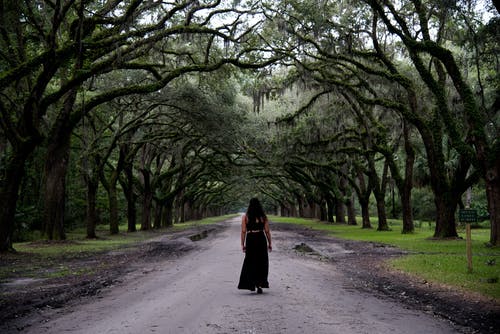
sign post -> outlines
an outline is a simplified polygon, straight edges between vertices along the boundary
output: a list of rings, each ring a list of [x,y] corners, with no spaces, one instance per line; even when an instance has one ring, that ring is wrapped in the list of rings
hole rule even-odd
[[[471,225],[472,224],[468,223],[466,225],[466,246],[467,264],[468,272],[471,273],[472,273],[473,269],[472,264],[472,251],[471,232]]]
[[[460,209],[459,212],[459,221],[463,223],[477,223],[478,219],[477,214],[477,210],[475,209]]]
[[[459,209],[459,222],[466,222],[466,249],[467,263],[468,273],[472,273],[473,269],[472,264],[472,252],[471,229],[471,223],[476,223],[478,219],[477,218],[477,210],[473,209]]]

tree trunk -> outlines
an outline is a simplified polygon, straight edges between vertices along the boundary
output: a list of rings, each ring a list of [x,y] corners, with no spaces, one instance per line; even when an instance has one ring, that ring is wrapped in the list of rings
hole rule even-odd
[[[291,202],[290,204],[289,202],[289,216],[294,217],[298,217],[299,215],[297,209],[297,205],[296,207],[295,203]]]
[[[345,224],[346,223],[345,218],[345,205],[342,199],[338,198],[336,198],[335,201],[335,210],[336,222],[341,224]]]
[[[70,117],[77,97],[78,89],[74,87],[65,95],[62,108],[55,121],[48,136],[49,142],[47,149],[47,155],[45,167],[45,200],[44,215],[45,233],[51,241],[54,238],[61,240],[67,239],[64,230],[66,195],[66,176],[69,163],[71,136],[73,129],[70,122]],[[74,65],[74,71],[81,69],[83,61],[81,52],[78,58]],[[62,85],[68,79],[63,74]]]
[[[500,246],[500,171],[500,167],[497,163],[493,168],[489,169],[486,173],[485,181],[486,183],[486,189],[488,204],[488,208],[490,219],[491,228],[490,233],[490,243],[495,246]]]
[[[374,196],[376,200],[378,223],[377,231],[388,231],[389,227],[387,222],[387,218],[385,200],[385,196],[386,192],[388,168],[388,162],[386,158],[384,165],[382,176],[380,179],[377,176],[377,183],[374,189]]]
[[[369,212],[369,200],[361,199],[359,201],[361,207],[362,213],[362,227],[363,229],[372,228],[370,221]]]
[[[316,218],[315,214],[316,206],[315,202],[314,202],[311,200],[306,200],[305,203],[304,213],[306,218]]]
[[[7,162],[4,177],[1,181],[0,188],[0,252],[5,252],[13,250],[12,245],[12,236],[14,229],[15,216],[18,197],[19,189],[25,170],[25,164],[26,158],[29,154],[28,152],[21,154],[17,154],[14,152],[12,157]]]
[[[334,200],[329,196],[327,200],[327,221],[331,223],[334,223]]]
[[[186,200],[184,201],[183,210],[184,215],[183,213],[184,222],[192,220],[193,216],[193,209],[191,205],[191,201],[190,200]]]
[[[134,184],[133,167],[130,162],[125,162],[127,163],[123,163],[123,169],[125,177],[118,178],[123,191],[124,196],[127,202],[127,232],[136,232],[136,200],[137,196],[134,192]],[[128,156],[126,149],[123,144],[120,148],[122,154],[123,152],[123,157]]]
[[[402,233],[405,234],[412,233],[414,232],[413,211],[411,203],[411,193],[412,185],[405,181],[405,185],[401,194],[402,212],[403,226]]]
[[[413,186],[413,175],[415,156],[415,151],[411,143],[410,138],[410,131],[408,123],[405,119],[403,125],[404,138],[406,158],[405,165],[405,178],[401,189],[399,189],[400,193],[402,207],[402,211],[403,227],[402,233],[413,233],[414,231],[413,213],[411,201],[411,194]]]
[[[141,230],[143,231],[152,229],[151,228],[151,220],[152,200],[152,194],[150,193],[144,193],[143,196],[142,217],[141,226]]]
[[[347,211],[348,217],[348,225],[357,225],[355,209],[354,204],[353,194],[346,200]]]
[[[306,214],[305,213],[304,206],[304,202],[301,196],[297,196],[298,210],[298,214],[300,218],[305,218]]]
[[[200,220],[204,218],[203,209],[198,207],[195,210],[195,219],[193,220]]]
[[[136,224],[137,218],[136,207],[135,198],[135,194],[131,193],[133,194],[128,198],[127,199],[127,217],[128,227],[127,231],[130,232],[135,232],[137,231]]]
[[[143,189],[143,194],[142,213],[141,230],[151,230],[151,212],[152,208],[153,194],[151,188],[149,171],[143,169],[141,172],[143,176],[143,182],[144,180]]]
[[[280,203],[280,216],[283,217],[287,217],[289,213],[288,212],[287,208],[286,207],[283,203]]]
[[[390,218],[395,219],[399,218],[396,212],[396,208],[395,201],[396,203],[395,196],[395,189],[394,180],[391,179],[390,182],[390,191],[391,209]]]
[[[466,174],[470,164],[466,158],[460,158],[452,178],[448,176],[447,168],[444,163],[445,160],[442,152],[436,152],[432,156],[428,154],[429,164],[429,169],[431,173],[431,185],[434,196],[434,200],[436,208],[436,222],[434,238],[454,238],[458,237],[456,229],[455,212],[462,195],[468,187],[465,183]]]
[[[99,219],[97,209],[97,196],[99,185],[99,177],[100,155],[90,155],[88,156],[84,156],[81,162],[82,175],[86,188],[86,238],[91,239],[97,238],[96,232],[96,228]],[[84,145],[89,145],[90,139],[84,137]],[[88,135],[88,132],[84,133]]]
[[[369,214],[369,200],[371,192],[373,187],[370,181],[369,177],[367,186],[362,171],[358,169],[357,172],[357,176],[359,183],[359,189],[357,190],[358,200],[361,207],[362,215],[362,229],[368,228],[372,228],[371,226]]]
[[[456,230],[455,217],[455,213],[457,206],[459,196],[449,193],[439,193],[435,192],[435,203],[437,212],[435,232],[434,235],[435,238],[454,238],[459,237]]]
[[[385,159],[384,164],[382,175],[380,178],[378,175],[375,167],[375,163],[372,155],[368,159],[369,161],[370,173],[369,173],[373,186],[373,192],[376,202],[378,220],[378,224],[377,231],[385,231],[389,230],[387,219],[385,201],[385,197],[387,181],[388,167],[388,161],[389,160]]]
[[[109,222],[110,234],[114,235],[119,233],[119,223],[118,204],[117,193],[116,182],[110,182],[108,191],[109,211],[109,217],[110,221]]]
[[[339,192],[340,194],[335,199],[336,219],[337,223],[345,224],[346,222],[345,218],[346,214],[346,208],[345,204],[346,204],[344,197],[347,192],[348,184],[346,177],[340,175],[339,180]],[[345,164],[343,167],[342,165],[342,171],[344,175],[348,172],[347,167]],[[340,195],[342,198],[339,198]]]
[[[136,196],[134,192],[133,179],[133,170],[131,165],[127,164],[124,168],[124,170],[126,177],[126,182],[122,186],[127,202],[127,212],[128,232],[136,232],[136,206],[135,202],[136,200]]]
[[[325,221],[327,219],[322,219],[322,211],[323,205],[320,203],[314,203],[314,210],[315,214],[314,217],[319,220],[321,221]],[[326,218],[326,215],[325,216]]]
[[[143,199],[143,204],[141,228],[142,231],[149,230],[151,229],[151,219],[152,199],[152,194],[146,194],[145,192]]]
[[[70,138],[71,132],[67,129],[58,129],[57,136],[51,136],[51,141],[48,146],[47,151],[45,167],[45,181],[44,204],[44,233],[49,240],[57,239],[62,240],[67,239],[64,230],[66,192],[66,175],[69,162]]]
[[[86,219],[86,223],[87,239],[93,239],[97,237],[95,232],[97,223],[96,198],[97,200],[98,181],[93,180],[89,177],[84,177],[87,185],[87,196]]]
[[[166,200],[164,204],[162,219],[162,226],[165,227],[169,227],[173,226],[173,200]]]
[[[154,213],[155,211],[154,217],[153,228],[156,229],[160,229],[162,225],[162,218],[163,206],[161,202],[156,200],[155,205],[156,203],[155,208]]]
[[[376,200],[377,208],[378,222],[378,226],[377,231],[388,231],[389,227],[387,221],[386,210],[385,201],[382,199],[378,199]]]
[[[281,215],[284,217],[293,217],[293,214],[290,206],[289,203],[285,203],[281,204]]]
[[[184,199],[180,201],[179,210],[179,220],[182,224],[183,223],[186,221],[185,202],[185,199]]]
[[[320,220],[323,221],[328,221],[328,217],[327,210],[326,202],[324,201],[323,200],[320,206]]]
[[[126,153],[121,149],[120,149],[118,162],[117,163],[109,178],[109,182],[107,182],[103,171],[101,171],[101,176],[102,182],[106,189],[108,193],[109,203],[109,222],[110,234],[114,235],[119,233],[119,220],[118,205],[117,184],[120,177],[120,174],[124,166],[125,157]]]

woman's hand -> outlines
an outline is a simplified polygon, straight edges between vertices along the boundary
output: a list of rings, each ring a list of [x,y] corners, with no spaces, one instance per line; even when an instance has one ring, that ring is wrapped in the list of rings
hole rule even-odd
[[[244,254],[246,251],[246,246],[242,246],[242,250]]]
[[[270,245],[268,245],[269,252],[272,252],[272,246]]]

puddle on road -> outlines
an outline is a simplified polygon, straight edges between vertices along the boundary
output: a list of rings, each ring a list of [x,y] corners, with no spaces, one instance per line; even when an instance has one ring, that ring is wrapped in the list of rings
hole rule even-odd
[[[203,239],[207,237],[208,237],[208,230],[204,230],[198,234],[192,235],[188,238],[192,241],[198,241]]]
[[[310,247],[310,246],[305,243],[302,243],[297,245],[293,248],[297,251],[307,253],[316,253],[316,251]]]

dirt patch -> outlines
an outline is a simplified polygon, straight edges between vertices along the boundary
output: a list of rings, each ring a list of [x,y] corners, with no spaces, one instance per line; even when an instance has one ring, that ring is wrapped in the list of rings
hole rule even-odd
[[[273,223],[273,230],[288,231],[302,235],[301,241],[294,239],[294,243],[311,250],[311,252],[300,252],[306,254],[311,254],[316,257],[319,252],[322,259],[333,262],[344,274],[349,285],[354,289],[370,291],[382,298],[389,298],[406,304],[412,307],[447,319],[455,324],[464,328],[463,332],[471,332],[490,334],[497,333],[500,326],[500,304],[479,294],[461,291],[446,285],[431,283],[416,277],[394,270],[386,265],[387,260],[403,255],[407,253],[397,248],[378,243],[351,241],[328,236],[323,232],[295,225]]]
[[[227,227],[223,224],[215,224],[208,228],[196,227],[179,232],[166,232],[158,237],[133,246],[129,246],[108,252],[80,254],[73,257],[65,256],[58,260],[56,264],[49,264],[29,254],[3,254],[0,258],[0,265],[14,268],[21,262],[28,263],[33,267],[46,273],[57,270],[62,267],[68,268],[68,273],[62,277],[38,279],[25,277],[26,273],[20,272],[14,275],[8,280],[0,283],[0,333],[5,328],[12,328],[23,329],[26,318],[37,318],[39,310],[59,308],[82,297],[93,296],[98,294],[104,289],[120,283],[123,276],[149,263],[182,256],[199,247],[189,236],[200,235],[206,238],[216,234]],[[44,241],[33,243],[33,247],[54,243]]]

